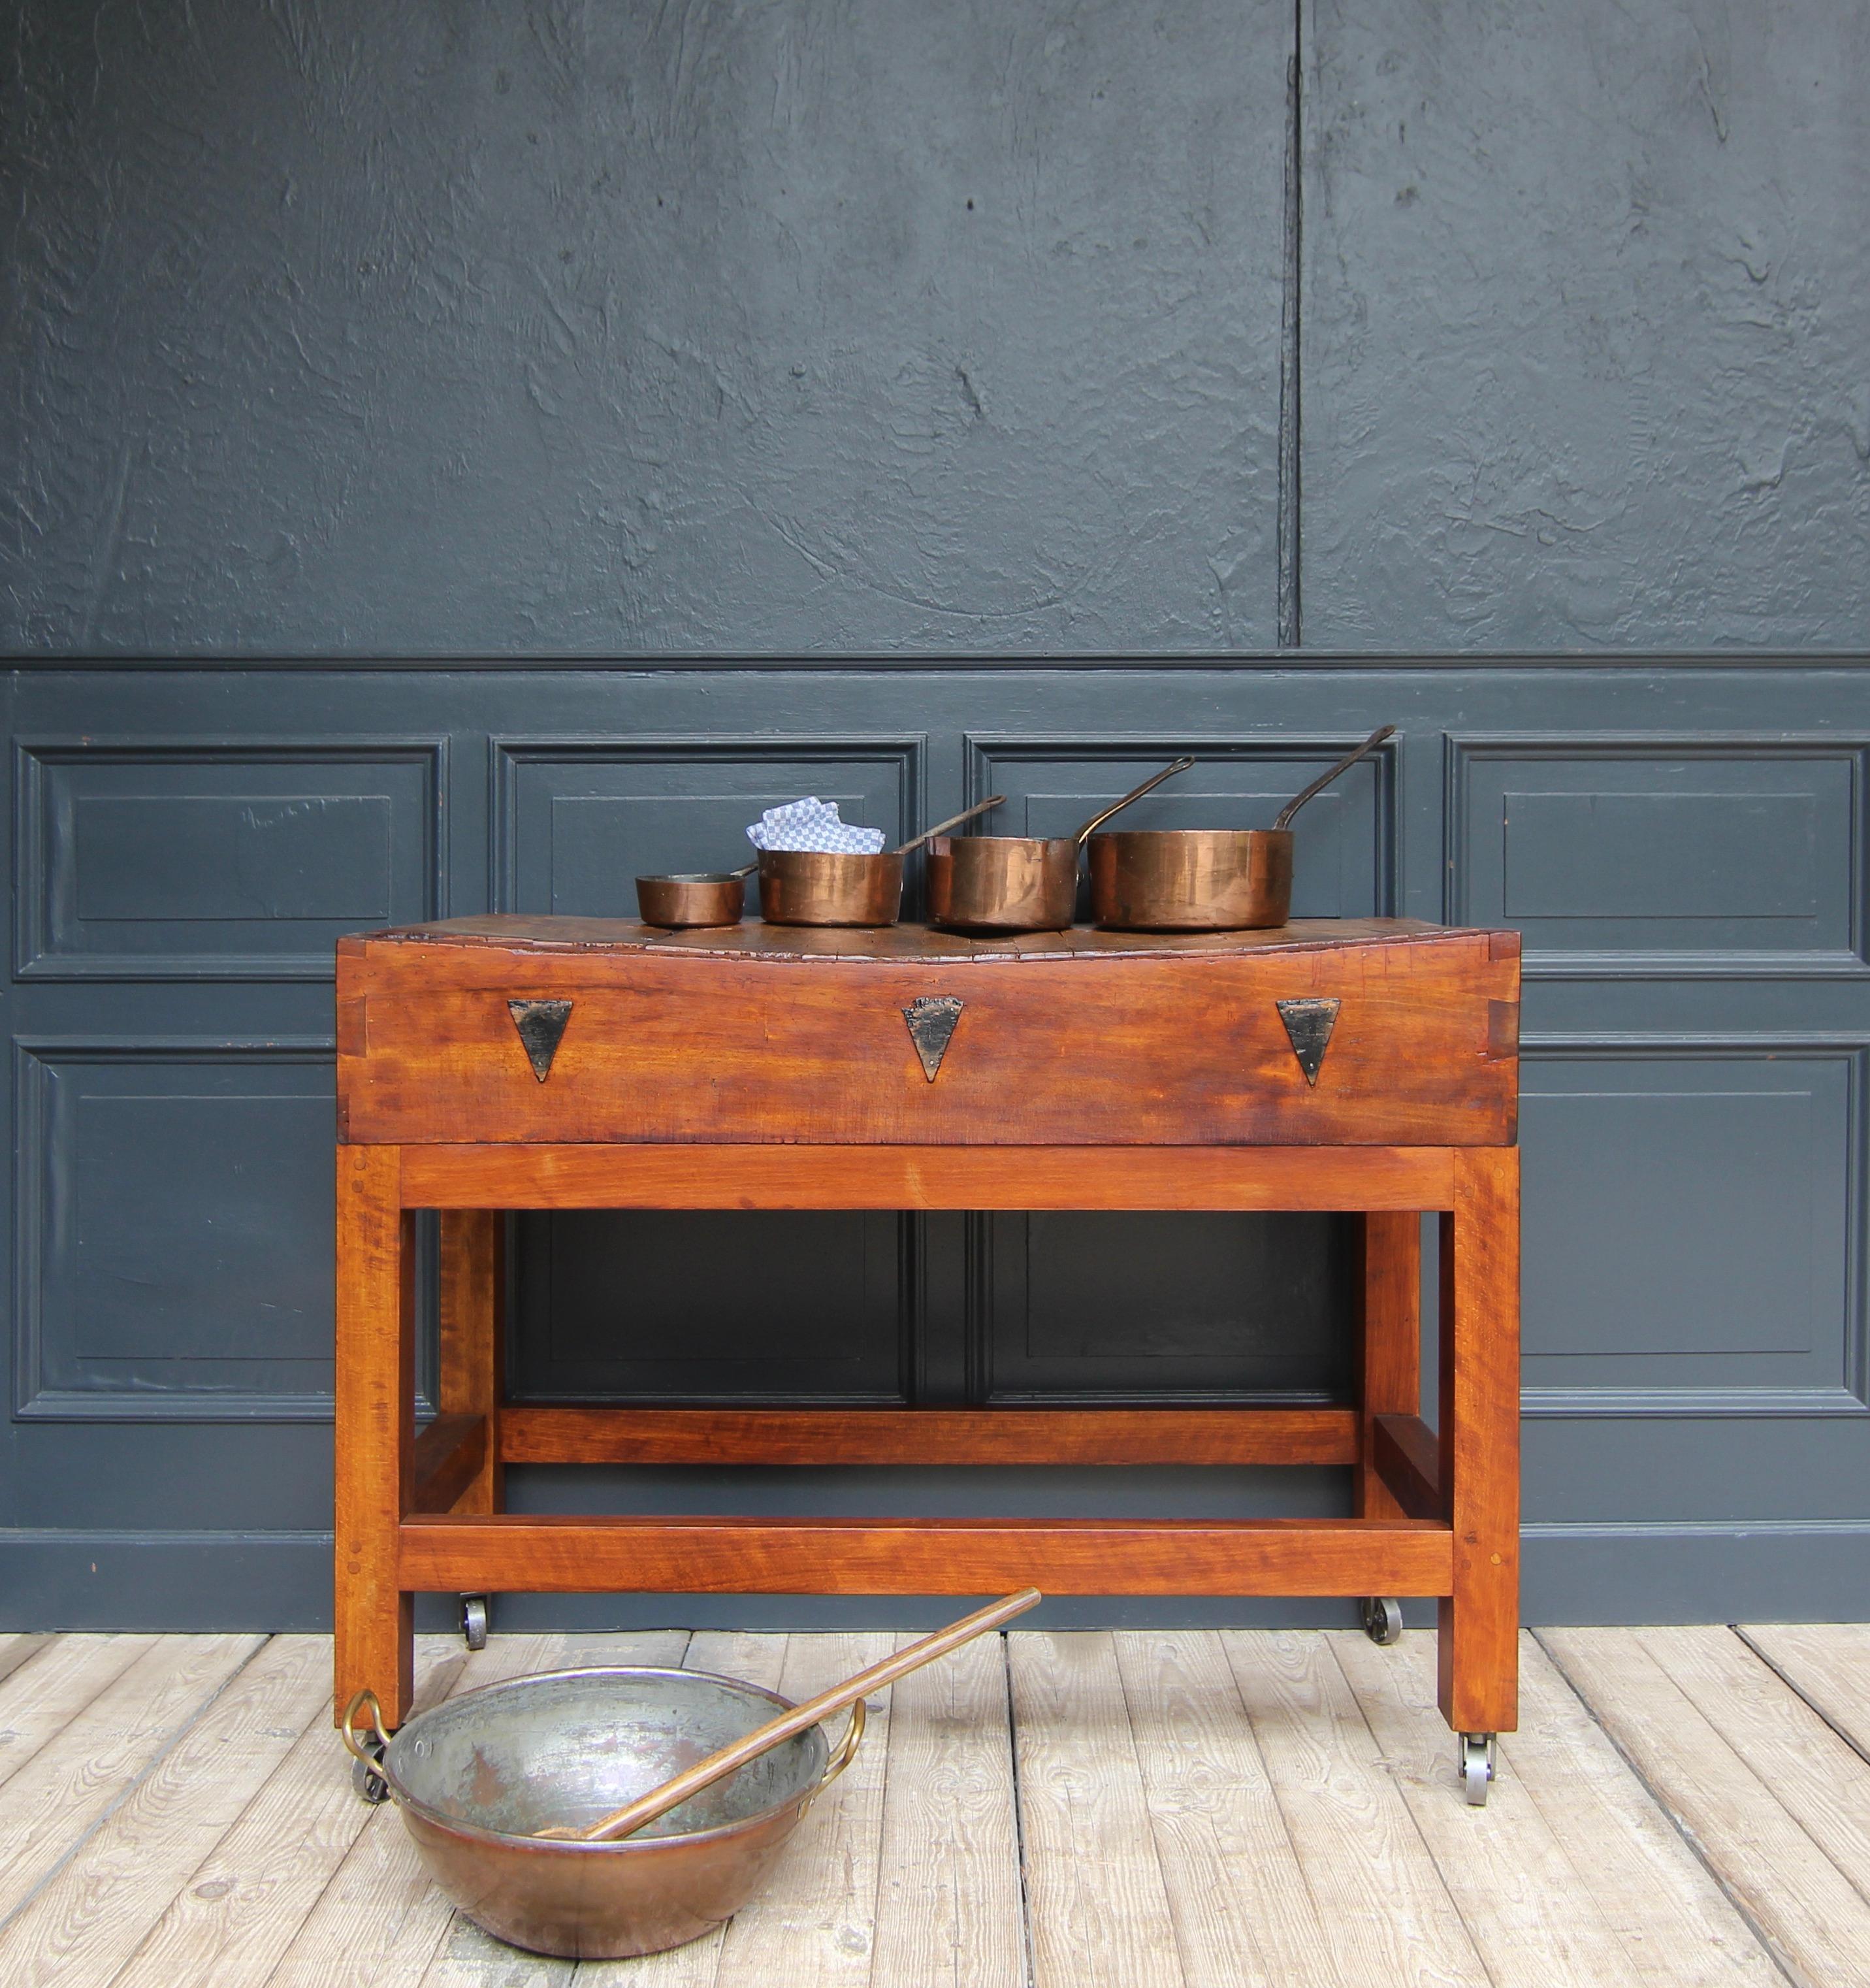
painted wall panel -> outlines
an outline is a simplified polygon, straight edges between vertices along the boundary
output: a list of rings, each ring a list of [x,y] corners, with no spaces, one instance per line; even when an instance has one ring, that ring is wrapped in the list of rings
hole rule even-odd
[[[1452,917],[1511,924],[1523,933],[1530,976],[1855,974],[1862,972],[1863,749],[1831,742],[1790,750],[1784,739],[1742,741],[1453,741],[1451,749]]]
[[[328,1415],[331,1373],[332,1076],[329,1043],[248,1047],[116,1043],[25,1045],[19,1049],[16,1414],[38,1418]]]
[[[714,739],[666,744],[562,745],[503,742],[497,748],[503,795],[501,908],[576,915],[635,917],[636,874],[738,867],[754,856],[744,831],[766,809],[808,793],[838,803],[845,821],[883,830],[892,846],[915,833],[920,764],[917,742],[757,744]]]
[[[1541,1412],[1869,1412],[1864,1395],[1859,1103],[1862,1050],[1632,1041],[1609,1053],[1529,1049],[1523,1064],[1524,1383]]]
[[[890,1215],[829,1214],[805,1216],[741,1212],[646,1214],[619,1212],[528,1215],[520,1222],[519,1315],[508,1365],[515,1397],[535,1401],[616,1398],[659,1401],[903,1401],[915,1326],[912,1222]]]
[[[383,735],[447,741],[447,903],[461,912],[552,893],[616,891],[652,829],[673,857],[712,832],[684,814],[727,762],[836,774],[851,744],[888,794],[912,748],[919,819],[957,808],[987,779],[1085,809],[1183,747],[1225,746],[1197,776],[1218,810],[1270,811],[1335,745],[1388,719],[1401,730],[1380,771],[1361,769],[1331,810],[1300,816],[1301,860],[1327,850],[1348,909],[1389,890],[1399,911],[1442,916],[1505,789],[1663,802],[1632,881],[1622,823],[1565,869],[1575,823],[1534,819],[1536,898],[1572,949],[1527,988],[1528,1610],[1637,1618],[1686,1606],[1681,1583],[1656,1574],[1674,1550],[1698,1570],[1697,1613],[1835,1612],[1870,1537],[1870,1416],[1864,1413],[1858,1067],[1870,1029],[1861,967],[1750,938],[1787,913],[1831,947],[1864,872],[1838,834],[1852,820],[1870,674],[1852,668],[1407,664],[1035,669],[1000,660],[920,668],[29,669],[4,682],[16,738],[127,736],[189,756],[288,736],[343,752],[361,712]],[[1026,1271],[1014,1224],[996,1224],[990,1280],[983,1224],[954,1215],[871,1236],[861,1224],[741,1241],[625,1217],[559,1241],[557,1289],[533,1283],[555,1241],[525,1224],[514,1380],[529,1394],[913,1398],[1200,1396],[1338,1386],[1346,1351],[1342,1242],[1285,1222],[1155,1229],[1140,1242],[1062,1220]],[[176,1142],[213,1163],[156,1175],[111,1129],[146,1105],[106,1105],[97,1180],[123,1190],[86,1216],[112,1267],[99,1281],[45,1242],[42,1167],[17,1177],[18,1291],[50,1294],[14,1321],[33,1408],[0,1426],[0,1598],[22,1620],[102,1620],[101,1567],[160,1564],[190,1586],[187,1605],[121,1578],[122,1619],[227,1621],[290,1594],[299,1621],[322,1614],[329,1456],[286,1370],[227,1374],[192,1318],[174,1328],[185,1360],[123,1370],[55,1365],[73,1352],[145,1351],[130,1279],[172,1276],[183,1236],[211,1318],[240,1317],[214,1282],[211,1216],[243,1194],[251,1212],[297,1178],[319,1207],[282,1210],[312,1263],[329,1249],[328,1174],[288,1097],[226,1144],[241,1174],[216,1172],[210,1124]],[[515,1472],[516,1501],[936,1509],[1337,1509],[1342,1476],[1067,1472],[689,1476]],[[28,1104],[39,1059],[119,1045],[136,1061],[173,1041],[213,1045],[325,1038],[326,986],[213,971],[176,979],[15,979],[5,991]],[[1696,862],[1719,834],[1669,796],[1764,796],[1771,855],[1725,903]],[[644,1620],[668,1604],[626,1598],[509,1605],[506,1621]],[[694,1606],[723,1621],[829,1621],[825,1604],[726,1599]],[[231,1100],[273,1094],[275,1068],[233,1052]],[[1240,1607],[1237,1619],[1317,1619],[1317,1609]],[[551,845],[554,801],[592,805]],[[1652,934],[1687,925],[1696,943],[1670,955]],[[690,1244],[701,1272],[680,1290],[670,1267]],[[292,1064],[288,1090],[319,1090],[323,1069]],[[44,1145],[21,1107],[20,1151]],[[192,1097],[187,1070],[157,1087]],[[619,833],[612,804],[640,810]]]
[[[15,895],[16,969],[25,976],[46,979],[330,978],[334,939],[345,931],[434,916],[442,896],[438,827],[446,756],[434,744],[347,751],[319,743],[186,747],[74,741],[27,746],[19,753],[19,866]]]
[[[1033,1214],[984,1218],[982,1229],[990,1303],[985,1398],[1007,1402],[1112,1398],[1134,1401],[1344,1398],[1352,1305],[1342,1225],[1332,1217]]]

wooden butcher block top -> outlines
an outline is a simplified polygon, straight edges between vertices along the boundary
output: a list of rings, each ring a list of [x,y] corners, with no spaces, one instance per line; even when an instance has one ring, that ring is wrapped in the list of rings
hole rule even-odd
[[[1398,918],[1300,921],[1267,931],[1133,935],[1087,930],[978,939],[907,925],[869,931],[761,925],[670,934],[626,921],[495,915],[340,939],[337,972],[339,1135],[352,1143],[659,1142],[980,1145],[1511,1144],[1515,1135],[1520,941],[1514,932],[1450,929]]]

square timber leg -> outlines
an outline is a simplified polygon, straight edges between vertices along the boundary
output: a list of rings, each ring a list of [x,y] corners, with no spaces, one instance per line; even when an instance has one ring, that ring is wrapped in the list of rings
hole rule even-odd
[[[413,1218],[400,1207],[400,1151],[394,1147],[344,1145],[337,1148],[334,1662],[334,1717],[366,1685],[376,1695],[384,1724],[393,1730],[407,1717],[413,1689],[413,1594],[398,1588],[398,1527],[411,1502],[413,1439]]]
[[[1453,1209],[1441,1222],[1440,1478],[1453,1532],[1453,1593],[1440,1603],[1438,1665],[1440,1706],[1457,1735],[1489,1736],[1516,1727],[1519,1606],[1519,1151],[1512,1147],[1459,1149],[1454,1156]]]

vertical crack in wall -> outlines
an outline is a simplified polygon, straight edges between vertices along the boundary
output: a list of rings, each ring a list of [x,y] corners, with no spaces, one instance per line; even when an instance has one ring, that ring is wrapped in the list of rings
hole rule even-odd
[[[1282,249],[1281,351],[1278,421],[1277,548],[1278,647],[1283,650],[1301,647],[1301,340],[1303,0],[1294,0],[1291,44],[1288,69]]]

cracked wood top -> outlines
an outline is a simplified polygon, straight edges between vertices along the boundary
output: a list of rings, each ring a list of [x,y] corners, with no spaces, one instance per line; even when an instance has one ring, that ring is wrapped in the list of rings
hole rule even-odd
[[[1475,932],[1406,918],[1366,918],[1305,919],[1262,930],[1202,933],[1125,933],[1075,926],[1064,931],[971,936],[908,923],[876,929],[771,926],[754,921],[733,927],[669,932],[630,920],[496,913],[391,929],[341,940],[340,952],[362,946],[446,945],[572,954],[650,952],[742,959],[873,961],[1011,961],[1086,958],[1231,955],[1473,939]],[[1518,953],[1517,934],[1493,931],[1494,957]]]

